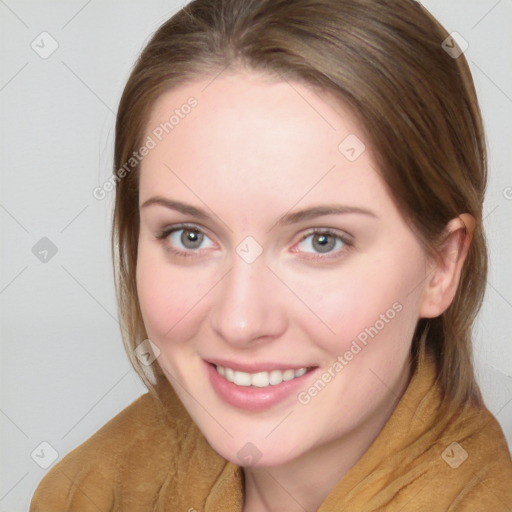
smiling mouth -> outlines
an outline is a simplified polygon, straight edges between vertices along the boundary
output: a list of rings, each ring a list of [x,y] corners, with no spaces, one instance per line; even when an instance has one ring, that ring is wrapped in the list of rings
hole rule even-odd
[[[279,385],[283,382],[291,381],[304,375],[315,368],[310,367],[304,367],[297,369],[275,370],[252,373],[237,370],[219,365],[212,364],[215,368],[218,374],[228,381],[240,387],[253,387],[262,388]]]
[[[205,365],[210,382],[218,397],[226,403],[236,408],[252,412],[261,412],[272,408],[284,402],[289,406],[296,402],[292,399],[295,392],[315,375],[319,370],[319,366],[307,366],[301,367],[300,364],[286,363],[282,365],[276,362],[241,362],[230,360],[215,359],[210,361],[204,360]]]

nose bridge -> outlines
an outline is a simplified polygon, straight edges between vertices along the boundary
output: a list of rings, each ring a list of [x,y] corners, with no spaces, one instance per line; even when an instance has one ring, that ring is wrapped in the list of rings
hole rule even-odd
[[[284,327],[284,313],[276,298],[276,294],[272,292],[276,279],[266,265],[265,258],[261,255],[253,261],[244,259],[242,252],[234,255],[231,269],[220,283],[219,291],[210,315],[211,328],[228,343],[241,346],[246,345],[263,337],[267,338],[277,336]]]

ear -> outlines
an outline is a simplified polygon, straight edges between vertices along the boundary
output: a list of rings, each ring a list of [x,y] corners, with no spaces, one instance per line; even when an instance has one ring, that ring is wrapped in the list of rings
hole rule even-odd
[[[460,279],[461,272],[469,250],[476,223],[474,217],[465,213],[450,221],[445,228],[444,238],[440,248],[438,257],[430,263],[423,293],[422,301],[419,313],[419,318],[434,318],[442,314],[451,304],[455,295]]]

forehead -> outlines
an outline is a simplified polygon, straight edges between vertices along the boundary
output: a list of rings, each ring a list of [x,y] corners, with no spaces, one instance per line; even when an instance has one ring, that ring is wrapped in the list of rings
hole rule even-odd
[[[225,204],[253,209],[263,200],[277,202],[281,208],[290,207],[299,200],[303,203],[329,200],[376,203],[388,200],[374,162],[369,144],[350,110],[326,94],[321,94],[297,82],[265,80],[254,74],[238,74],[215,79],[207,78],[167,91],[154,103],[144,136],[154,139],[155,146],[143,160],[141,166],[141,195],[183,193],[189,197],[219,199]]]

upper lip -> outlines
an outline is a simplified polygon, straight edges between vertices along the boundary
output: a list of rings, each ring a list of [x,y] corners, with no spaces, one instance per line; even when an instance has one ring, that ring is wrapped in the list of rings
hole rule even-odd
[[[209,358],[204,360],[215,365],[230,368],[236,371],[240,371],[248,373],[256,373],[265,371],[295,369],[306,368],[308,369],[313,367],[311,365],[303,364],[264,362],[257,362],[243,363],[217,358]]]

